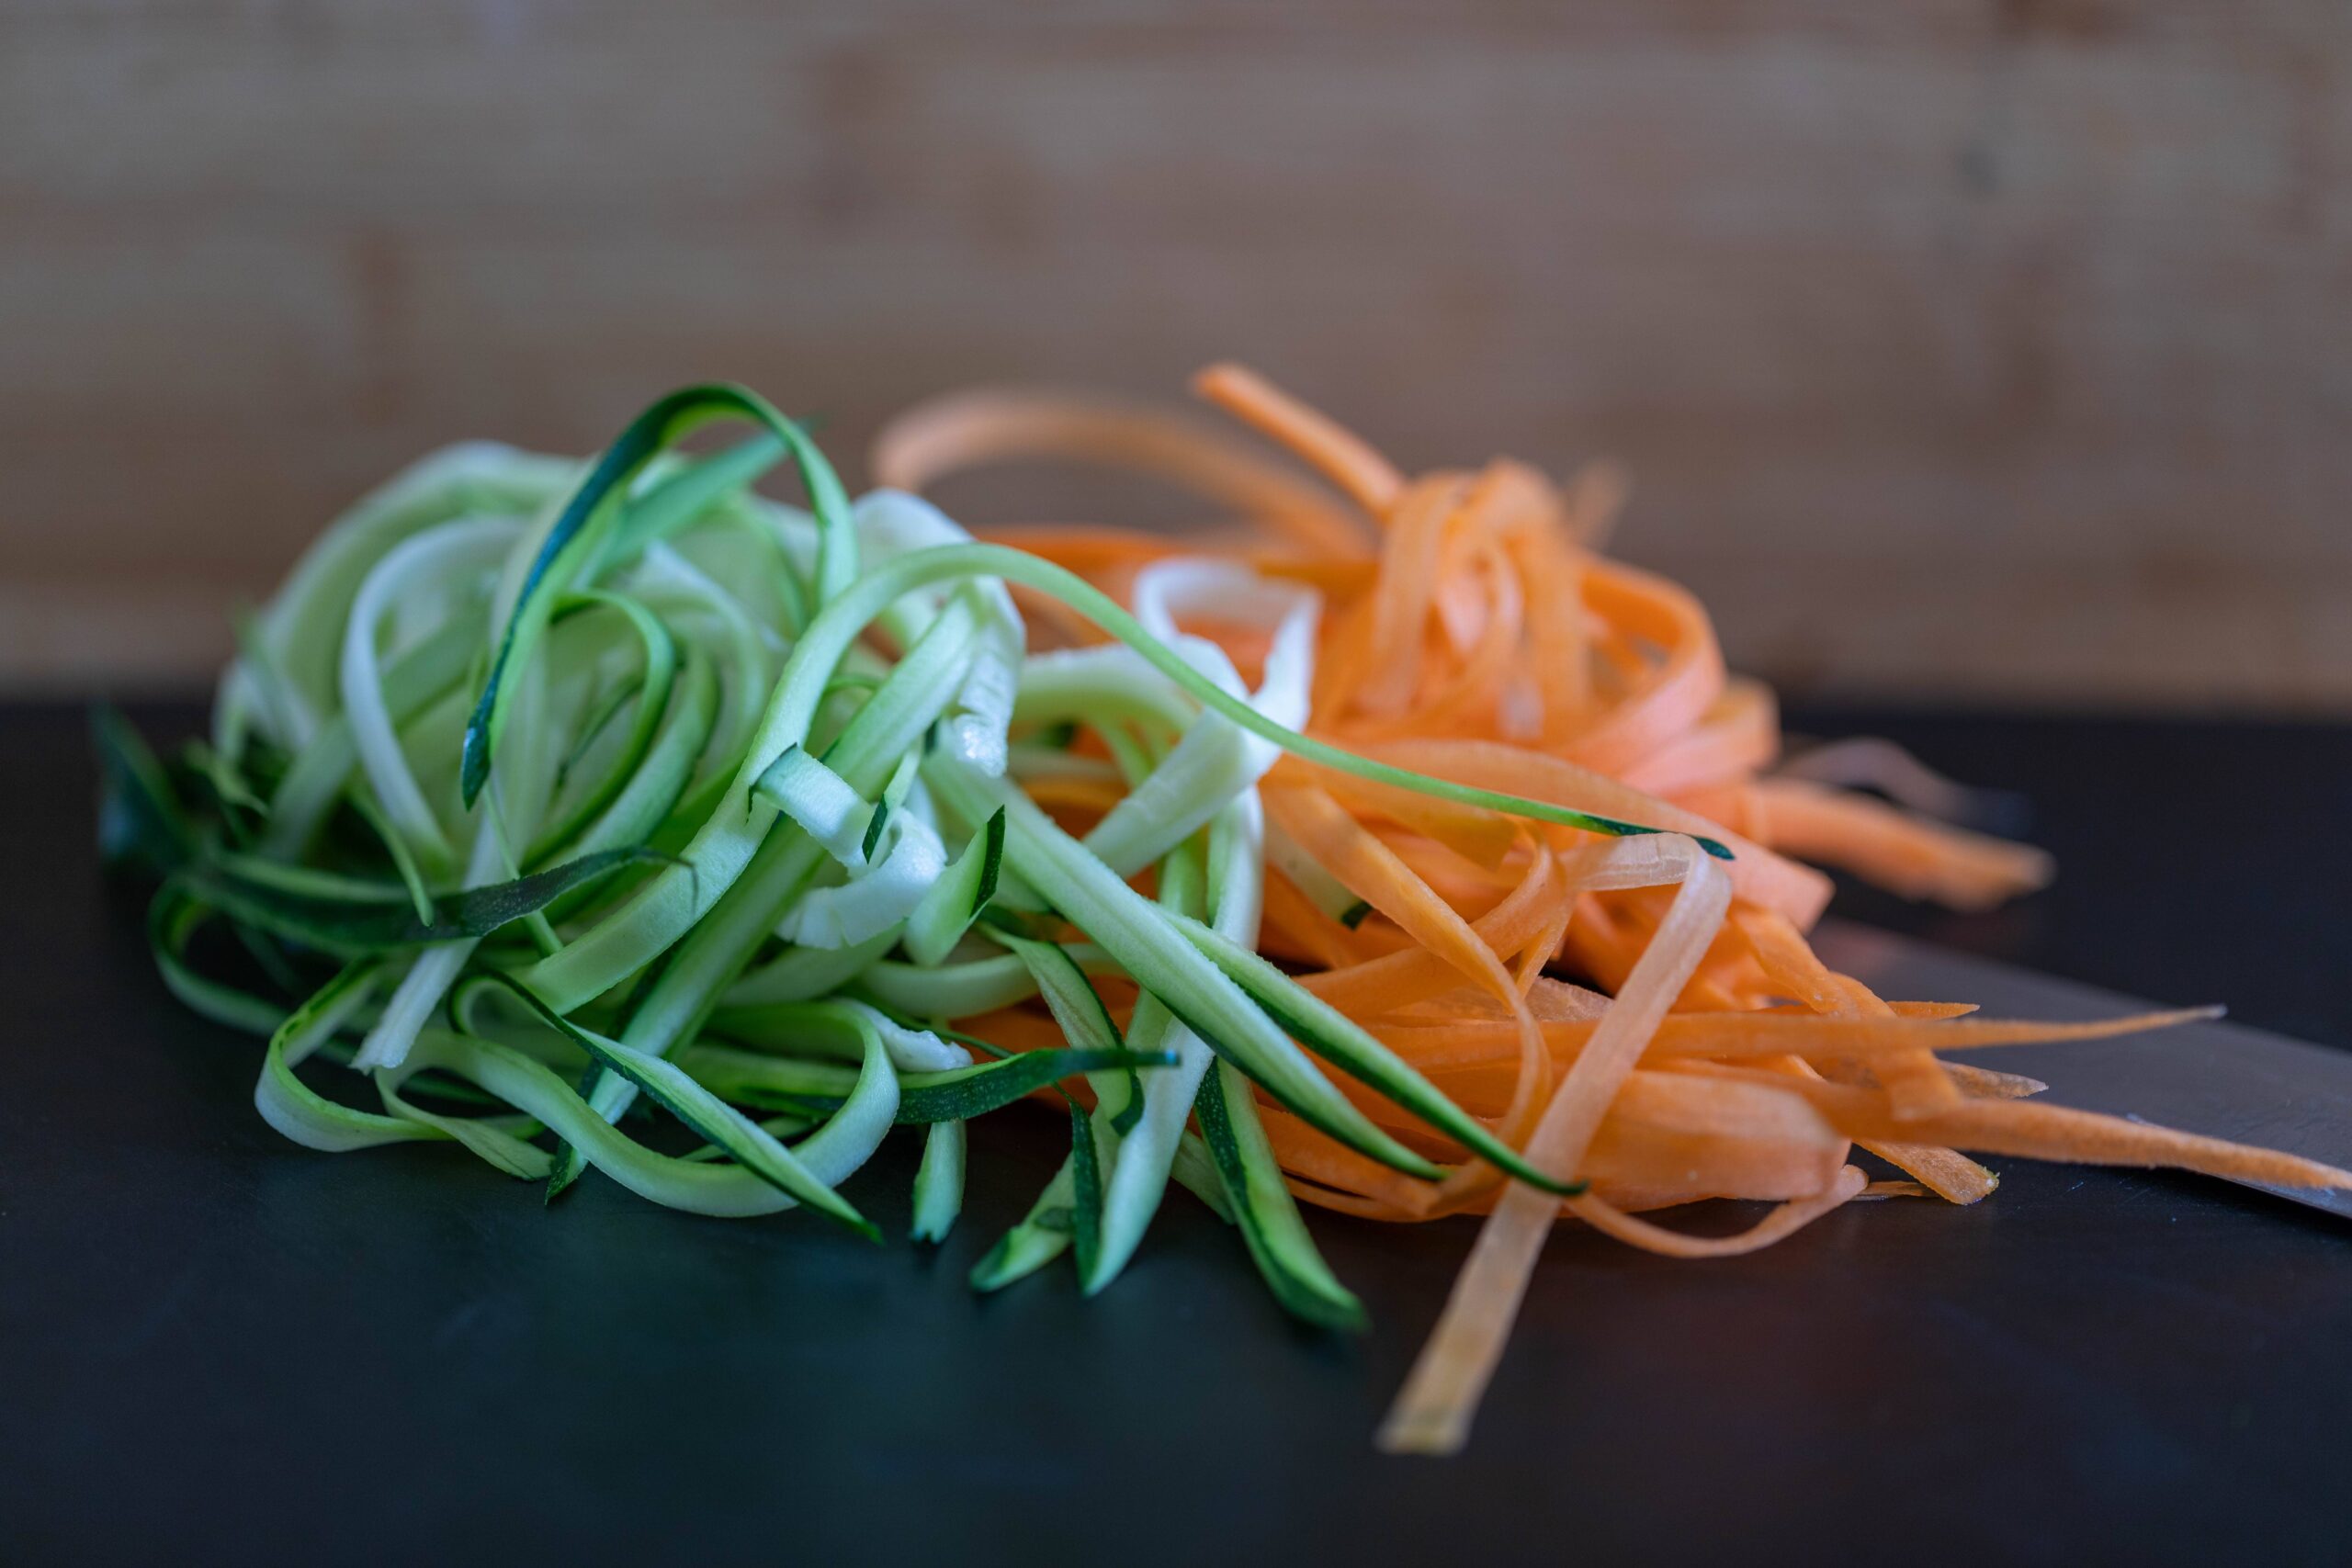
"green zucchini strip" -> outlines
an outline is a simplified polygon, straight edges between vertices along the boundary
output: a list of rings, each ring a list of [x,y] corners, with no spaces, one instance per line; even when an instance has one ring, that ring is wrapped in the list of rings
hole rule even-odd
[[[1075,1203],[1074,1161],[1065,1161],[1023,1218],[995,1243],[972,1269],[967,1279],[973,1290],[985,1293],[1003,1289],[1046,1267],[1069,1247],[1074,1227]]]
[[[995,1061],[934,1072],[901,1074],[897,1121],[904,1125],[933,1125],[944,1121],[970,1121],[1001,1108],[1066,1077],[1112,1068],[1159,1068],[1174,1065],[1172,1055],[1114,1050],[1058,1048],[1016,1054]],[[680,1053],[678,1066],[723,1100],[761,1108],[824,1115],[837,1111],[852,1089],[855,1074],[843,1063],[786,1057],[701,1042]]]
[[[906,919],[902,942],[909,956],[918,966],[933,967],[943,963],[997,891],[1002,860],[1005,823],[1001,811],[991,815]]]
[[[914,1184],[910,1239],[934,1245],[944,1242],[959,1213],[963,1196],[967,1151],[966,1122],[951,1118],[933,1122],[926,1136],[924,1151]]]
[[[460,781],[464,801],[470,807],[489,779],[493,753],[511,705],[512,690],[503,680],[509,666],[525,663],[552,614],[558,597],[576,585],[575,579],[598,560],[621,513],[612,503],[657,455],[702,425],[728,417],[746,418],[764,426],[789,447],[820,521],[817,596],[821,604],[842,593],[856,574],[856,546],[845,494],[828,463],[799,429],[757,395],[738,386],[715,385],[683,389],[650,406],[607,449],[558,517],[528,570],[505,624],[484,686],[467,726]]]
[[[825,857],[820,846],[796,828],[766,833],[746,871],[672,954],[631,1011],[620,1039],[629,1048],[653,1055],[665,1055],[691,1037],[744,969],[793,899],[803,894]],[[944,676],[967,649],[973,627],[969,611],[951,602],[856,713],[822,759],[855,790],[879,789],[935,719],[948,694]],[[599,935],[621,928],[623,942],[638,942],[648,934],[640,905],[674,866],[589,935],[526,972],[525,982],[544,998],[543,977],[560,981],[571,972],[561,966]],[[634,1097],[634,1088],[619,1075],[602,1074],[589,1094],[593,1105],[616,1119]],[[631,947],[626,967],[593,983],[592,996],[624,979],[660,952]],[[577,1156],[559,1156],[550,1191],[560,1191],[582,1168]]]
[[[880,1234],[852,1206],[787,1149],[672,1062],[636,1051],[619,1043],[569,1023],[509,976],[494,973],[479,975],[472,983],[504,987],[549,1027],[585,1051],[602,1067],[624,1077],[706,1141],[721,1148],[738,1164],[788,1196],[877,1241]],[[896,1116],[897,1081],[878,1033],[867,1048],[867,1063],[889,1084],[890,1114]]]
[[[1361,1302],[1331,1274],[1306,1233],[1254,1111],[1247,1111],[1252,1095],[1247,1079],[1228,1063],[1218,1062],[1202,1080],[1197,1107],[1204,1138],[1248,1247],[1283,1307],[1296,1316],[1326,1327],[1358,1333],[1368,1325]]]
[[[1125,1055],[1125,1041],[1083,970],[1059,944],[1033,941],[1001,931],[991,932],[991,939],[1008,947],[1030,971],[1052,1016],[1073,1049]],[[1125,1133],[1141,1109],[1141,1089],[1131,1068],[1090,1074],[1090,1081],[1115,1132]],[[1091,1238],[1086,1256],[1091,1257],[1093,1242]]]
[[[604,1120],[555,1070],[526,1052],[498,1042],[437,1029],[421,1031],[414,1057],[426,1066],[458,1076],[544,1124],[570,1147],[582,1149],[593,1166],[629,1190],[668,1207],[717,1217],[755,1217],[798,1206],[798,1200],[754,1168],[708,1157],[672,1157],[650,1151]],[[790,1150],[790,1156],[820,1186],[843,1180],[871,1158],[895,1115],[895,1077],[879,1051],[870,1057],[852,1103]],[[773,1145],[775,1135],[766,1125],[744,1122],[748,1134]],[[711,1144],[733,1162],[737,1139]],[[798,1125],[799,1118],[780,1120],[779,1127]]]
[[[378,648],[382,621],[396,601],[424,581],[449,591],[444,580],[480,577],[508,557],[523,527],[513,518],[489,516],[416,533],[392,548],[368,572],[353,600],[339,660],[341,710],[349,726],[360,769],[385,815],[418,859],[437,877],[453,871],[457,854],[415,777],[397,735],[385,696],[385,682]]]
[[[929,1018],[965,1018],[1011,1006],[1039,994],[1035,976],[1017,954],[1007,953],[986,957],[963,960],[932,968],[889,959],[879,960],[859,972],[858,989],[879,1004],[911,1016]],[[1090,942],[1062,943],[1063,952],[1087,974],[1097,977],[1125,975],[1125,971],[1099,945]]]
[[[639,663],[629,678],[616,688],[616,703],[583,728],[582,739],[558,772],[558,796],[523,858],[526,863],[540,863],[601,815],[632,781],[650,751],[667,710],[681,659],[677,642],[648,605],[625,594],[592,589],[560,604],[553,617],[558,624],[602,610],[616,615],[631,633]],[[625,708],[632,715],[628,729],[616,733],[602,768],[582,765],[593,759],[589,745],[608,731],[608,716]],[[575,780],[586,781],[565,790]]]
[[[1170,925],[1237,983],[1294,1037],[1306,1043],[1316,1053],[1514,1178],[1558,1195],[1574,1195],[1586,1190],[1582,1181],[1561,1182],[1538,1170],[1360,1025],[1294,981],[1255,952],[1182,915],[1170,915]]]
[[[1443,1170],[1389,1136],[1342,1094],[1234,982],[1188,942],[1172,939],[1164,914],[1072,839],[1014,787],[946,760],[936,759],[929,773],[943,801],[967,819],[980,819],[1000,807],[1008,813],[1007,860],[1017,872],[1220,1055],[1233,1057],[1280,1101],[1309,1122],[1367,1156],[1428,1180],[1441,1179]]]

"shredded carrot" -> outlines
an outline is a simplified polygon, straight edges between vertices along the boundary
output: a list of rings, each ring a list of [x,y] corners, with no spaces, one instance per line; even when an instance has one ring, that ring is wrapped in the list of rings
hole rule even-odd
[[[1873,1201],[1894,1198],[1917,1197],[1931,1197],[1936,1195],[1921,1183],[1911,1180],[1876,1180],[1869,1183],[1857,1197],[1861,1201]]]
[[[1983,909],[2047,884],[2053,869],[2047,856],[2035,849],[1991,839],[1906,813],[1868,797],[1840,794],[1801,779],[1761,779],[1750,787],[1750,802],[1759,819],[1758,837],[1788,852],[1842,867],[1907,897],[1937,900],[1961,909]]]
[[[1971,1097],[2010,1099],[2029,1097],[2047,1091],[2049,1084],[2030,1077],[1963,1063],[1947,1063],[1942,1066],[1953,1082]]]
[[[1864,1088],[1814,1082],[1794,1087],[1850,1136],[1920,1132],[1985,1152],[2075,1163],[2174,1168],[2247,1181],[2295,1187],[2352,1187],[2352,1173],[2302,1157],[2168,1129],[2150,1123],[2018,1099],[1965,1099],[1958,1109],[1913,1129],[1897,1122],[1883,1097]],[[1755,1070],[1711,1064],[1692,1068],[1719,1075],[1747,1077]]]
[[[1160,413],[1046,393],[978,389],[938,400],[895,423],[876,446],[872,466],[876,483],[918,491],[942,473],[978,463],[1025,458],[1073,458],[1136,470],[1184,486],[1241,515],[1291,534],[1303,544],[1361,553],[1370,542],[1367,534],[1326,491],[1213,429],[1169,419]]]
[[[1272,385],[1254,371],[1230,363],[1213,366],[1200,373],[1193,385],[1201,396],[1256,428],[1317,468],[1374,517],[1385,517],[1405,484],[1394,467],[1352,434]]]
[[[1999,1179],[1966,1153],[2181,1168],[2247,1181],[2343,1185],[2352,1176],[2303,1159],[2043,1103],[2039,1080],[1947,1055],[2012,1044],[2090,1040],[2213,1016],[2209,1010],[2069,1023],[1981,1019],[1967,1003],[1888,1000],[1823,964],[1805,938],[1829,897],[1828,865],[1911,897],[1976,909],[2041,886],[2052,870],[2041,852],[1957,827],[1977,797],[1883,742],[1819,748],[1779,773],[1782,737],[1770,690],[1727,674],[1707,613],[1685,590],[1600,554],[1626,487],[1615,468],[1589,464],[1564,488],[1510,459],[1408,478],[1352,433],[1250,370],[1220,364],[1196,378],[1201,396],[1286,454],[1288,463],[1204,427],[1121,405],[1009,390],[967,393],[915,410],[885,432],[873,464],[881,481],[916,490],[966,465],[1049,457],[1119,467],[1188,488],[1227,520],[1204,535],[1038,525],[997,533],[1125,597],[1139,570],[1176,554],[1214,554],[1323,596],[1306,728],[1317,738],[1401,769],[1662,829],[1658,836],[1612,839],[1448,802],[1284,756],[1261,781],[1266,816],[1342,889],[1370,907],[1344,920],[1303,880],[1269,869],[1259,945],[1545,1170],[1589,1184],[1565,1201],[1501,1177],[1389,1102],[1341,1079],[1340,1089],[1405,1145],[1457,1167],[1443,1183],[1420,1182],[1366,1158],[1269,1101],[1258,1108],[1269,1144],[1299,1201],[1362,1217],[1411,1223],[1456,1213],[1487,1216],[1442,1318],[1382,1431],[1388,1447],[1438,1452],[1462,1442],[1551,1224],[1565,1215],[1626,1244],[1673,1258],[1724,1258],[1773,1244],[1860,1197],[1982,1201]],[[1735,1236],[1695,1235],[1644,1215],[1710,1197],[1776,1205]],[[1039,776],[1031,792],[1057,813],[1100,815],[1120,794],[1106,776]],[[1034,1001],[967,1024],[1012,1050],[1059,1041]],[[1195,627],[1250,671],[1266,654],[1262,627]],[[1083,645],[1101,634],[1039,602],[1056,637]],[[1849,1158],[1857,1145],[1909,1178],[1874,1180]],[[1728,847],[1728,863],[1700,852],[1697,836]],[[1134,995],[1112,987],[1105,999],[1123,1016]]]

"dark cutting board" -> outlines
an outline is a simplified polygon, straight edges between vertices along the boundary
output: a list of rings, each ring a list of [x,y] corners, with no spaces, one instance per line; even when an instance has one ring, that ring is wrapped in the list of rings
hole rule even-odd
[[[1049,1117],[1012,1111],[977,1127],[967,1214],[939,1255],[864,1244],[801,1216],[728,1223],[670,1214],[593,1179],[558,1209],[447,1148],[322,1156],[286,1145],[250,1109],[254,1045],[180,1012],[148,967],[136,891],[102,884],[89,853],[91,780],[75,709],[0,710],[0,1559],[17,1562],[617,1561],[1292,1562],[1707,1561],[2336,1562],[2352,1552],[2342,1477],[2352,1401],[2352,1230],[2342,1221],[2211,1181],[2002,1162],[2002,1190],[1969,1212],[1918,1201],[1855,1205],[1755,1258],[1667,1263],[1567,1229],[1552,1242],[1468,1454],[1446,1463],[1378,1457],[1368,1436],[1441,1303],[1472,1227],[1383,1228],[1316,1216],[1330,1262],[1367,1300],[1375,1329],[1354,1344],[1292,1329],[1256,1284],[1233,1235],[1178,1193],[1125,1280],[1084,1303],[1062,1272],[976,1301],[962,1272],[1050,1174],[1062,1134]],[[2339,1045],[2352,1041],[2341,970],[2352,854],[2336,819],[2352,787],[2352,733],[2342,728],[1843,714],[1798,715],[1799,728],[1893,732],[1943,766],[2030,792],[2063,881],[2018,909],[1958,919],[1849,891],[1843,910],[2165,1002],[2229,1000],[2244,1021]],[[849,1191],[884,1226],[901,1231],[917,1144],[902,1134]]]

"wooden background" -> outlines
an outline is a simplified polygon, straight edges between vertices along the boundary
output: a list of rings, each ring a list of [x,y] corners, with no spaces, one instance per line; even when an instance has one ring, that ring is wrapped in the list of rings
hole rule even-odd
[[[226,610],[259,596],[337,504],[427,446],[471,434],[584,451],[671,383],[729,376],[829,417],[827,441],[853,463],[876,422],[908,400],[978,378],[1033,378],[1169,394],[1204,359],[1242,355],[1349,418],[1408,463],[1617,454],[1636,474],[1624,553],[1682,576],[1713,602],[1735,660],[1799,688],[2056,701],[2352,706],[2352,6],[2340,0],[1786,0],[1776,4],[1091,0],[1074,4],[210,3],[0,0],[0,684],[171,683],[221,656]]]

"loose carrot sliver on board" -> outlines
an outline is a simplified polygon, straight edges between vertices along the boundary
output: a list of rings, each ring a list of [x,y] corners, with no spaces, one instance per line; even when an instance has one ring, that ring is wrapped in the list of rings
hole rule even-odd
[[[1440,1452],[1462,1442],[1551,1224],[1563,1215],[1664,1257],[1720,1258],[1776,1243],[1855,1199],[1923,1195],[1974,1203],[1998,1181],[1963,1150],[2104,1163],[2165,1164],[2253,1180],[2341,1183],[2352,1178],[2311,1162],[2041,1103],[2039,1081],[1945,1054],[2099,1038],[2212,1016],[2197,1010],[2070,1024],[1974,1018],[1968,1003],[1890,1001],[1823,964],[1805,938],[1829,897],[1826,864],[1913,897],[1974,909],[2039,887],[2051,874],[2041,852],[1951,826],[1974,797],[1898,752],[1849,748],[1775,775],[1781,740],[1770,691],[1727,673],[1706,611],[1680,587],[1600,554],[1626,489],[1613,467],[1589,464],[1564,489],[1516,461],[1408,477],[1352,433],[1250,370],[1220,364],[1196,379],[1199,394],[1284,452],[1294,467],[1186,423],[1045,394],[973,393],[918,409],[884,434],[874,468],[911,490],[963,465],[1048,456],[1133,469],[1187,487],[1230,520],[1206,535],[1032,526],[1001,534],[1122,597],[1158,562],[1205,554],[1312,591],[1323,600],[1303,727],[1318,740],[1426,777],[1660,829],[1658,837],[1611,838],[1417,793],[1286,754],[1261,774],[1262,808],[1306,858],[1265,877],[1259,949],[1551,1176],[1589,1183],[1564,1199],[1509,1181],[1396,1102],[1341,1079],[1348,1101],[1415,1154],[1459,1165],[1441,1184],[1401,1174],[1261,1097],[1257,1114],[1289,1191],[1306,1203],[1396,1223],[1462,1213],[1487,1215],[1444,1314],[1382,1432],[1390,1448]],[[1638,1215],[1708,1197],[1777,1205],[1740,1235],[1700,1237]],[[974,1030],[1016,1050],[1060,1039],[1034,1001],[979,1019]],[[1262,627],[1197,628],[1253,679],[1268,650]],[[1116,787],[1060,779],[1035,792],[1063,810],[1109,810]],[[1857,1145],[1915,1179],[1874,1181],[1848,1157]],[[1831,787],[1837,781],[1885,788],[1896,806]],[[1075,618],[1052,623],[1065,641],[1100,640]]]

